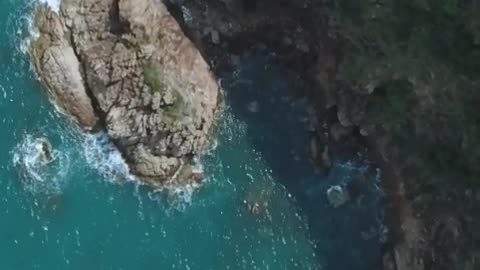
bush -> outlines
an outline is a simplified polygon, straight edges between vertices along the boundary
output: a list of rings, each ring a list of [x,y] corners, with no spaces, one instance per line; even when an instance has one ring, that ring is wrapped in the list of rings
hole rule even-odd
[[[343,42],[343,55],[338,77],[352,89],[368,90],[375,89],[372,95],[366,95],[369,119],[385,127],[405,156],[417,161],[415,166],[417,170],[423,170],[422,175],[429,175],[423,179],[443,179],[467,183],[480,177],[480,104],[480,5],[473,0],[381,0],[372,1],[338,0],[328,2],[338,34]]]

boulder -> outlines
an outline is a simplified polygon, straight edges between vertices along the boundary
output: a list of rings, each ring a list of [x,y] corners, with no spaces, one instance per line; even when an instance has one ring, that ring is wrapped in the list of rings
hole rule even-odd
[[[337,185],[330,187],[327,191],[327,199],[330,204],[334,207],[336,208],[341,206],[348,202],[350,200],[350,196],[347,190],[341,186]]]
[[[153,179],[159,183],[170,179],[183,167],[192,163],[195,156],[201,153],[214,118],[217,104],[218,87],[215,79],[202,55],[185,35],[178,24],[161,1],[153,0],[63,0],[58,14],[42,6],[37,13],[37,20],[40,30],[40,36],[32,48],[32,55],[37,70],[48,91],[62,108],[84,128],[91,129],[99,121],[127,160],[132,172],[143,178]]]
[[[33,145],[34,146],[32,150],[33,150],[29,159],[31,163],[29,165],[32,167],[36,167],[36,168],[44,166],[51,162],[53,160],[52,147],[52,146],[48,139],[44,137],[39,137],[34,140]]]

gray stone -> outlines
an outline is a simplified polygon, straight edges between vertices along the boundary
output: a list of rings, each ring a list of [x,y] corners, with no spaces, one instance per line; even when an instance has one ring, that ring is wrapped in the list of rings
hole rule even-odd
[[[340,124],[344,127],[351,127],[353,124],[349,118],[345,109],[343,109],[340,107],[337,113],[337,117],[339,121]]]
[[[218,44],[216,45],[220,44],[220,39],[219,32],[215,30],[213,30],[210,32],[213,45],[214,44]]]
[[[327,198],[329,202],[332,206],[336,208],[341,206],[348,202],[350,198],[348,191],[344,188],[338,185],[337,185],[330,187],[327,191]]]

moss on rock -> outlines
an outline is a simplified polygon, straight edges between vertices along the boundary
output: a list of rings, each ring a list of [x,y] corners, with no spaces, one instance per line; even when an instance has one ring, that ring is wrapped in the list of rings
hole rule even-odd
[[[143,70],[144,80],[145,84],[149,86],[153,92],[157,92],[164,93],[166,92],[166,85],[162,82],[158,66],[157,65],[154,61],[150,60],[143,66]]]

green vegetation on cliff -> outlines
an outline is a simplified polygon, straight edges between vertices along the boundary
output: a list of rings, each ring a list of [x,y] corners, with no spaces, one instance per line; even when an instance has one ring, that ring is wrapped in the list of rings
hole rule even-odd
[[[148,61],[143,67],[144,80],[146,85],[150,87],[151,91],[158,92],[162,95],[164,100],[166,104],[162,106],[165,117],[166,116],[173,121],[177,119],[182,115],[185,105],[185,101],[181,94],[177,90],[169,89],[165,83],[161,79],[161,75],[158,68],[157,64],[152,61]]]
[[[411,165],[421,169],[427,178],[450,179],[457,182],[466,181],[478,182],[480,175],[480,71],[480,3],[473,0],[400,0],[368,1],[340,0],[331,3],[334,19],[344,47],[339,73],[341,81],[346,82],[351,89],[364,92],[373,91],[372,95],[367,95],[366,110],[374,112],[372,119],[396,135],[396,143],[400,144],[405,153],[411,156]]]
[[[361,122],[373,123],[391,137],[389,150],[401,164],[407,167],[407,197],[420,206],[423,218],[429,231],[426,237],[431,238],[431,261],[426,263],[427,269],[478,269],[478,253],[480,249],[480,236],[473,231],[480,226],[479,206],[480,194],[480,2],[475,0],[377,0],[371,1],[337,0],[328,2],[331,20],[342,48],[337,78],[340,83],[341,95],[346,95],[340,105],[355,112],[366,112]]]
[[[152,91],[157,92],[163,93],[164,92],[166,87],[162,81],[161,80],[160,74],[156,65],[153,61],[148,61],[143,67],[143,71],[145,84],[149,86],[150,87]]]

